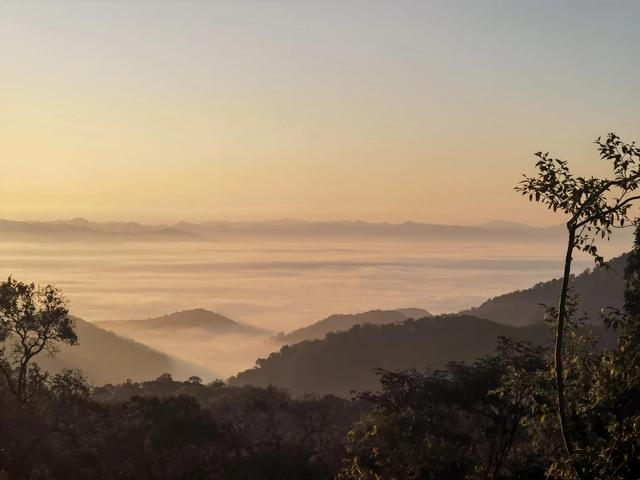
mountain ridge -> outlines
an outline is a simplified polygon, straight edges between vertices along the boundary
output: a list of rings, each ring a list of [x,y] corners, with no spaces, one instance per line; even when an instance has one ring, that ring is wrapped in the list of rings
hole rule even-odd
[[[119,240],[124,241],[147,240],[165,240],[198,241],[241,236],[302,238],[307,236],[357,238],[362,237],[416,239],[420,238],[464,240],[527,241],[555,241],[562,237],[563,232],[560,226],[540,227],[513,222],[495,221],[477,225],[462,225],[414,222],[408,221],[399,223],[379,222],[368,222],[360,220],[314,221],[286,219],[259,221],[223,221],[189,222],[181,221],[171,224],[145,224],[127,221],[94,222],[81,217],[66,220],[40,221],[24,221],[0,219],[0,235],[7,240],[23,240],[36,239],[40,241],[55,240],[59,241],[82,240]]]
[[[286,389],[294,395],[315,394],[331,394],[348,398],[353,391],[377,390],[379,386],[375,368],[391,370],[422,369],[426,367],[442,367],[450,361],[471,361],[493,352],[500,336],[514,337],[542,344],[551,339],[548,328],[542,324],[515,327],[467,315],[440,315],[400,323],[371,325],[357,325],[346,331],[327,334],[323,339],[307,340],[296,344],[283,346],[279,351],[257,360],[255,366],[228,378],[228,384],[236,386],[250,385],[264,387],[272,384]]]
[[[403,308],[405,309],[382,310],[379,309],[351,314],[334,314],[319,321],[284,334],[277,335],[277,340],[282,343],[297,343],[307,340],[322,339],[326,334],[341,331],[346,331],[356,325],[369,324],[386,324],[402,322],[410,318],[414,319],[431,316],[429,312],[423,309],[413,308]]]
[[[237,333],[263,335],[270,333],[270,331],[249,325],[243,324],[218,313],[202,308],[195,308],[171,313],[151,318],[143,319],[121,320],[111,320],[96,322],[97,325],[114,331],[131,329],[131,328],[156,330],[160,329],[183,328],[203,329],[211,333]]]
[[[557,301],[561,284],[561,279],[557,278],[551,280],[540,282],[529,288],[510,292],[491,298],[476,307],[458,312],[462,314],[471,315],[506,324],[520,326],[541,322],[544,316],[543,305],[553,306]],[[625,283],[623,275],[626,264],[626,253],[610,260],[605,267],[594,267],[571,277],[570,286],[578,296],[578,310],[585,313],[593,323],[600,318],[600,312],[603,307],[621,308],[623,304],[623,292]]]

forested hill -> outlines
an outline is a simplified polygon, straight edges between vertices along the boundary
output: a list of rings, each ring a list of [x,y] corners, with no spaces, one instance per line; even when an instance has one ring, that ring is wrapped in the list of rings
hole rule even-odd
[[[378,389],[378,378],[373,369],[379,367],[392,370],[416,368],[421,369],[429,365],[444,365],[450,361],[470,361],[493,352],[498,336],[517,337],[543,343],[550,337],[546,326],[542,324],[519,328],[501,324],[467,315],[447,315],[407,321],[399,324],[358,325],[346,332],[330,333],[322,340],[305,341],[291,346],[285,346],[265,359],[259,359],[254,368],[244,371],[229,379],[230,385],[245,385],[266,386],[270,384],[287,388],[294,395],[308,393],[331,394],[347,397],[354,391]]]
[[[493,298],[476,307],[460,313],[472,315],[508,325],[521,326],[539,322],[543,319],[544,313],[541,304],[554,305],[557,301],[561,284],[560,278],[539,283],[529,289],[516,291]],[[571,281],[571,285],[580,298],[580,309],[585,311],[592,321],[597,322],[602,308],[606,306],[619,307],[623,304],[624,281],[623,276],[626,263],[626,254],[613,259],[608,263],[608,267],[598,267],[575,276]]]
[[[305,327],[297,329],[287,334],[280,334],[277,339],[283,343],[293,344],[306,340],[322,339],[328,332],[346,331],[356,325],[368,324],[387,324],[405,321],[410,318],[422,318],[431,315],[427,310],[416,308],[403,308],[405,309],[387,310],[373,310],[365,312],[353,314],[334,314],[322,320]]]

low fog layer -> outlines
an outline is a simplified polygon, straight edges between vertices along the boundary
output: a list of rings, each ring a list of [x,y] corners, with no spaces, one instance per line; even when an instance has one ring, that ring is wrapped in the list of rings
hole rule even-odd
[[[89,224],[81,220],[70,224],[28,224],[28,229],[95,231],[94,237],[70,241],[67,237],[35,235],[0,243],[0,275],[24,280],[55,284],[65,292],[75,315],[91,322],[149,318],[200,307],[223,315],[236,322],[268,331],[261,335],[232,332],[214,334],[194,328],[150,332],[132,327],[114,330],[161,351],[226,376],[252,366],[255,359],[269,354],[281,345],[275,338],[279,332],[287,333],[338,313],[357,313],[375,309],[422,308],[434,314],[458,311],[476,306],[488,298],[560,276],[562,242],[555,229],[540,229],[501,223],[480,227],[395,226],[362,224],[357,222],[320,224],[297,223],[223,224],[223,230],[253,231],[253,235],[221,235],[217,238],[186,239],[172,230],[173,241],[148,236],[152,230],[167,235],[167,228],[122,224]],[[629,248],[623,240],[606,245],[609,256]],[[357,229],[371,233],[357,237],[334,232],[334,229]],[[307,231],[332,229],[334,236],[300,234],[304,225]],[[593,264],[589,259],[577,257],[576,272]],[[195,230],[220,231],[221,226],[189,226],[195,236]],[[423,233],[430,230],[441,232],[432,238]],[[423,232],[419,236],[406,234],[406,230]]]

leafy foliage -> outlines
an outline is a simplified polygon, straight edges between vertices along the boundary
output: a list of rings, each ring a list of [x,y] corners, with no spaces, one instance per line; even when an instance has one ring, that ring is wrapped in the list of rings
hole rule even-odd
[[[1,349],[0,370],[9,389],[21,402],[28,402],[31,396],[30,385],[40,382],[40,371],[31,363],[33,358],[42,352],[53,354],[59,344],[75,345],[77,341],[73,320],[70,318],[66,302],[60,291],[51,286],[36,287],[34,283],[26,284],[10,278],[0,285],[0,341],[3,341]]]
[[[348,435],[348,455],[339,478],[353,480],[377,479],[510,478],[521,474],[523,470],[535,471],[537,467],[521,462],[529,458],[521,451],[526,450],[527,433],[521,429],[520,422],[527,412],[531,401],[531,391],[528,385],[498,392],[503,377],[511,368],[533,373],[543,367],[543,349],[527,343],[501,338],[495,354],[477,360],[472,364],[452,363],[444,370],[432,370],[422,374],[414,370],[399,372],[381,372],[382,392],[362,394],[362,398],[373,404],[373,408]]]
[[[550,210],[563,212],[567,217],[568,225],[576,230],[575,247],[593,255],[601,265],[604,260],[598,253],[595,242],[596,238],[610,238],[613,229],[630,223],[629,211],[634,201],[640,198],[635,192],[640,185],[640,150],[634,142],[629,144],[625,143],[614,133],[609,133],[603,141],[600,137],[596,141],[601,159],[611,163],[613,174],[611,178],[605,178],[574,176],[570,171],[566,161],[551,157],[548,153],[536,152],[538,174],[534,177],[525,177],[515,189],[531,200],[542,203]]]
[[[557,317],[554,363],[559,428],[568,460],[576,477],[582,479],[581,468],[578,462],[578,447],[569,423],[569,408],[566,397],[568,388],[564,385],[567,376],[564,367],[564,342],[568,319],[569,282],[574,249],[590,253],[601,266],[605,260],[599,255],[595,242],[598,237],[609,239],[613,228],[622,227],[629,222],[628,212],[634,201],[640,199],[640,195],[635,194],[640,184],[640,151],[634,143],[626,144],[611,132],[603,142],[600,138],[596,142],[602,159],[611,163],[613,174],[611,178],[581,177],[572,175],[565,161],[552,158],[546,153],[537,152],[538,160],[536,164],[538,175],[534,177],[526,177],[515,189],[555,211],[559,210],[567,216],[567,245],[562,283],[556,313]]]
[[[629,261],[625,272],[626,284],[624,309],[605,310],[605,324],[611,329],[618,329],[620,333],[614,345],[598,347],[597,338],[587,331],[579,329],[584,320],[576,312],[574,299],[569,305],[568,326],[566,341],[563,347],[568,368],[565,381],[569,423],[575,448],[572,465],[564,454],[559,442],[548,442],[559,437],[558,426],[552,413],[555,409],[554,370],[550,361],[548,371],[527,379],[536,391],[536,400],[526,424],[539,439],[538,443],[545,446],[548,457],[552,459],[547,471],[548,477],[562,479],[575,479],[574,468],[584,478],[620,480],[639,477],[640,470],[640,318],[636,307],[640,301],[640,286],[637,281],[639,274],[640,243],[636,242],[634,249],[628,256]],[[636,227],[636,237],[640,236],[640,227]],[[549,319],[555,318],[552,311]]]

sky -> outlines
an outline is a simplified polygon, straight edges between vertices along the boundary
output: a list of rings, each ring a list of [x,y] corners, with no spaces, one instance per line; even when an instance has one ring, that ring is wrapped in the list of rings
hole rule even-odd
[[[557,218],[521,198],[512,190],[523,172],[533,173],[534,151],[545,150],[570,161],[580,174],[605,174],[592,141],[612,130],[628,140],[640,139],[640,1],[269,1],[100,1],[0,1],[0,218],[47,220],[80,216],[98,220],[120,219],[153,222],[295,218],[315,220],[354,219],[391,222],[478,223],[498,218],[537,224],[559,223]]]

